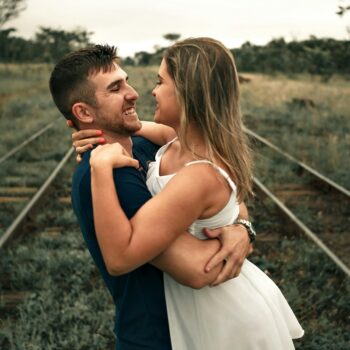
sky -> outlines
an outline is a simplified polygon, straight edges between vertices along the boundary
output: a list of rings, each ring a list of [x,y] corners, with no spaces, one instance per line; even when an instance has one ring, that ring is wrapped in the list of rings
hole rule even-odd
[[[349,3],[346,0],[176,0],[33,0],[26,0],[26,8],[17,18],[8,22],[5,27],[13,27],[17,29],[17,35],[28,39],[33,38],[40,25],[57,29],[72,30],[81,27],[94,33],[91,37],[93,43],[105,43],[118,46],[120,56],[125,57],[141,50],[153,52],[155,46],[165,46],[170,43],[162,37],[166,33],[178,33],[183,38],[199,36],[210,36],[223,42],[227,47],[232,48],[240,47],[244,42],[249,41],[254,44],[263,45],[275,38],[283,37],[286,41],[307,39],[312,35],[321,38],[349,39],[349,34],[345,28],[350,25],[350,12],[341,17],[335,14],[339,5]]]

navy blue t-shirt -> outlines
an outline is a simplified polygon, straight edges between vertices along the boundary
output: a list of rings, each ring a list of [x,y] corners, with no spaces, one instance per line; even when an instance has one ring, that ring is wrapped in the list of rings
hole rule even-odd
[[[72,202],[75,213],[78,219],[83,236],[91,255],[107,286],[116,305],[115,326],[114,330],[117,337],[116,349],[121,350],[138,350],[142,349],[163,350],[170,350],[171,346],[165,300],[162,272],[150,264],[146,264],[129,273],[119,276],[111,276],[107,270],[98,244],[94,227],[91,190],[91,178],[89,162],[90,152],[86,152],[83,156],[83,160],[77,167],[73,176],[72,193]],[[144,170],[142,171],[132,168],[114,169],[114,179],[120,203],[127,216],[131,218],[136,212],[152,196],[145,185],[145,177],[148,166],[148,161],[153,160],[158,147],[149,141],[141,137],[133,137],[133,155],[140,163]]]

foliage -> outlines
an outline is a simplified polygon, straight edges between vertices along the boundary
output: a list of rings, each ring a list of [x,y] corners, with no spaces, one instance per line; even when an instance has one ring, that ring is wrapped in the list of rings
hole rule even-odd
[[[26,228],[26,239],[0,253],[1,274],[0,290],[30,291],[30,295],[18,307],[14,314],[7,316],[0,311],[0,348],[12,350],[33,349],[96,350],[113,348],[114,338],[112,332],[114,312],[110,297],[96,270],[83,242],[69,204],[62,204],[59,199],[69,196],[71,173],[75,163],[73,159],[55,185],[60,192],[60,197],[47,193],[47,199],[37,211],[41,214],[35,217],[35,223]],[[284,75],[273,75],[247,74],[251,82],[242,85],[243,112],[250,127],[296,156],[326,173],[333,173],[335,180],[341,171],[348,184],[349,178],[346,166],[348,159],[346,151],[349,147],[349,82],[342,78],[332,77],[326,84],[317,76],[304,75],[291,78]],[[281,229],[278,218],[269,204],[257,202],[251,209],[260,238],[265,233],[274,235],[276,239],[258,240],[252,258],[258,266],[270,274],[283,291],[306,331],[305,337],[296,342],[296,348],[301,350],[348,350],[349,338],[349,281],[342,278],[330,261],[310,242],[304,239],[288,237]],[[0,126],[4,130],[1,146],[8,147],[14,145],[50,121],[59,117],[47,91],[47,80],[51,65],[7,65],[0,65],[0,105],[1,109]],[[32,148],[28,147],[16,158],[18,169],[29,173],[26,161],[33,160],[39,162],[26,182],[35,183],[45,172],[43,163],[39,163],[41,157],[53,162],[59,157],[58,150],[70,146],[69,133],[64,126],[48,134]],[[154,111],[154,100],[151,95],[156,79],[157,67],[127,67],[131,85],[139,92],[138,112],[141,119],[151,119]],[[314,100],[314,105],[299,105],[293,102],[293,98],[306,98]],[[10,173],[3,163],[0,169],[0,176]],[[272,169],[265,177],[275,179]],[[13,175],[8,181],[16,182]]]
[[[163,35],[163,39],[164,38],[167,40],[172,41],[170,42],[178,40],[181,36],[180,34],[174,33],[170,33]]]
[[[17,17],[18,17],[19,13],[25,9],[25,0],[0,0],[0,28],[8,21]]]
[[[348,3],[343,5],[338,5],[338,11],[336,13],[337,15],[342,16],[348,11],[350,11],[350,6],[349,2],[347,1]]]
[[[15,32],[14,28],[4,30],[0,30],[0,46],[3,48],[0,52],[0,62],[55,62],[71,51],[90,45],[90,37],[93,32],[89,32],[82,28],[77,28],[73,30],[69,31],[59,29],[55,29],[47,27],[40,27],[34,39],[27,40],[19,37],[13,36]]]
[[[36,35],[36,39],[35,40],[38,44],[42,51],[43,58],[45,62],[55,62],[62,58],[66,53],[88,46],[90,43],[90,37],[92,34],[92,32],[88,32],[84,29],[80,28],[70,31],[67,31],[58,29],[54,29],[47,27],[40,27],[39,31]]]
[[[241,48],[232,50],[236,60],[237,66],[240,71],[271,73],[279,72],[292,74],[301,73],[319,74],[329,79],[335,73],[350,75],[350,41],[346,40],[324,39],[319,39],[315,37],[310,37],[310,39],[302,41],[293,41],[288,43],[282,38],[273,40],[264,46],[258,46],[247,42],[241,46]]]

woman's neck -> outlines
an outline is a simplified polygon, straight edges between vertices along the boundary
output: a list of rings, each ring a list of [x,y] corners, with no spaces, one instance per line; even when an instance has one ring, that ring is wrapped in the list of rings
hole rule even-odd
[[[197,157],[203,158],[207,158],[209,154],[208,151],[207,147],[206,147],[203,135],[195,128],[191,127],[189,127],[183,141],[179,138],[180,140],[180,156],[187,157],[190,155],[193,159],[193,154]]]

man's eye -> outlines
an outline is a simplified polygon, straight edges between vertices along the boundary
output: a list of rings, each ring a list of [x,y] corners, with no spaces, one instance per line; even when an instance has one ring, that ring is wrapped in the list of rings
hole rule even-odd
[[[158,79],[156,82],[156,85],[160,85],[161,83],[160,79],[159,81]]]

